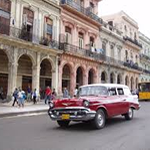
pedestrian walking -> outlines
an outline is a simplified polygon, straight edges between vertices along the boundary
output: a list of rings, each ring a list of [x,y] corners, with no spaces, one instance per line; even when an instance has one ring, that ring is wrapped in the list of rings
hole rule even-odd
[[[50,101],[52,92],[49,86],[48,86],[45,91],[45,104],[47,104],[47,101]]]
[[[68,98],[69,97],[69,93],[66,87],[65,86],[63,93],[63,98]]]
[[[30,101],[31,99],[31,90],[30,86],[28,86],[27,91],[27,101]]]
[[[26,97],[25,92],[23,90],[19,89],[18,95],[18,99],[19,107],[22,107],[20,106],[24,107],[24,101]]]
[[[16,102],[18,106],[18,89],[16,87],[15,90],[13,93],[13,99],[14,97],[12,106],[14,106]]]
[[[35,88],[32,94],[33,99],[33,103],[36,104],[37,102],[37,90]]]
[[[53,88],[52,95],[52,100],[56,99],[57,94],[55,90],[55,88]]]
[[[76,97],[78,92],[77,86],[74,91],[74,97]]]

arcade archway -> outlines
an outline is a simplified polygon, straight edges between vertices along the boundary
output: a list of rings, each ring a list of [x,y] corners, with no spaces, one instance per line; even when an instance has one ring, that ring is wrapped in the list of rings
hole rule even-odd
[[[8,89],[8,62],[9,62],[8,58],[6,54],[3,50],[0,49],[0,87],[2,91],[3,95],[2,93],[3,96],[2,96],[4,100],[6,98]]]

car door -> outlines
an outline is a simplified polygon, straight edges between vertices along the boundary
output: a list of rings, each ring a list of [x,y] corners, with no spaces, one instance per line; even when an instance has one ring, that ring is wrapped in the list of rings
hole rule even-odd
[[[120,111],[120,110],[119,106],[121,102],[118,95],[117,94],[116,88],[112,87],[114,88],[109,88],[108,90],[109,92],[109,96],[107,101],[108,101],[106,105],[107,110],[110,117],[117,115],[119,115]]]
[[[122,114],[126,113],[128,111],[129,107],[129,102],[127,101],[127,97],[124,92],[124,89],[120,87],[118,89],[117,87],[117,92],[119,96],[120,101],[119,106],[118,110],[119,108],[119,113]]]

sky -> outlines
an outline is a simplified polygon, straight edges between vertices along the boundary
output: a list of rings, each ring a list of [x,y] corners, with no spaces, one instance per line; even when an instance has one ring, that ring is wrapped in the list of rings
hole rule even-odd
[[[99,14],[100,18],[102,16],[113,14],[121,11],[122,10],[134,20],[138,23],[139,29],[140,33],[141,32],[149,38],[150,38],[150,1],[148,0],[115,0],[101,0],[103,1],[99,2]]]

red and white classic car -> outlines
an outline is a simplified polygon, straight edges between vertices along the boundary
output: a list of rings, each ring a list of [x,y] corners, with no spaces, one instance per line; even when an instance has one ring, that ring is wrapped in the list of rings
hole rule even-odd
[[[133,112],[134,110],[138,110],[140,107],[138,100],[138,96],[136,95],[132,95],[128,86],[124,85],[116,84],[93,84],[89,85],[81,86],[78,91],[77,97],[71,98],[60,99],[52,101],[49,104],[49,108],[48,113],[50,117],[52,120],[56,120],[58,124],[62,127],[66,127],[69,125],[70,121],[90,121],[93,126],[97,129],[102,129],[105,125],[106,119],[109,118],[120,115],[124,116],[126,120],[131,120],[133,117]]]

